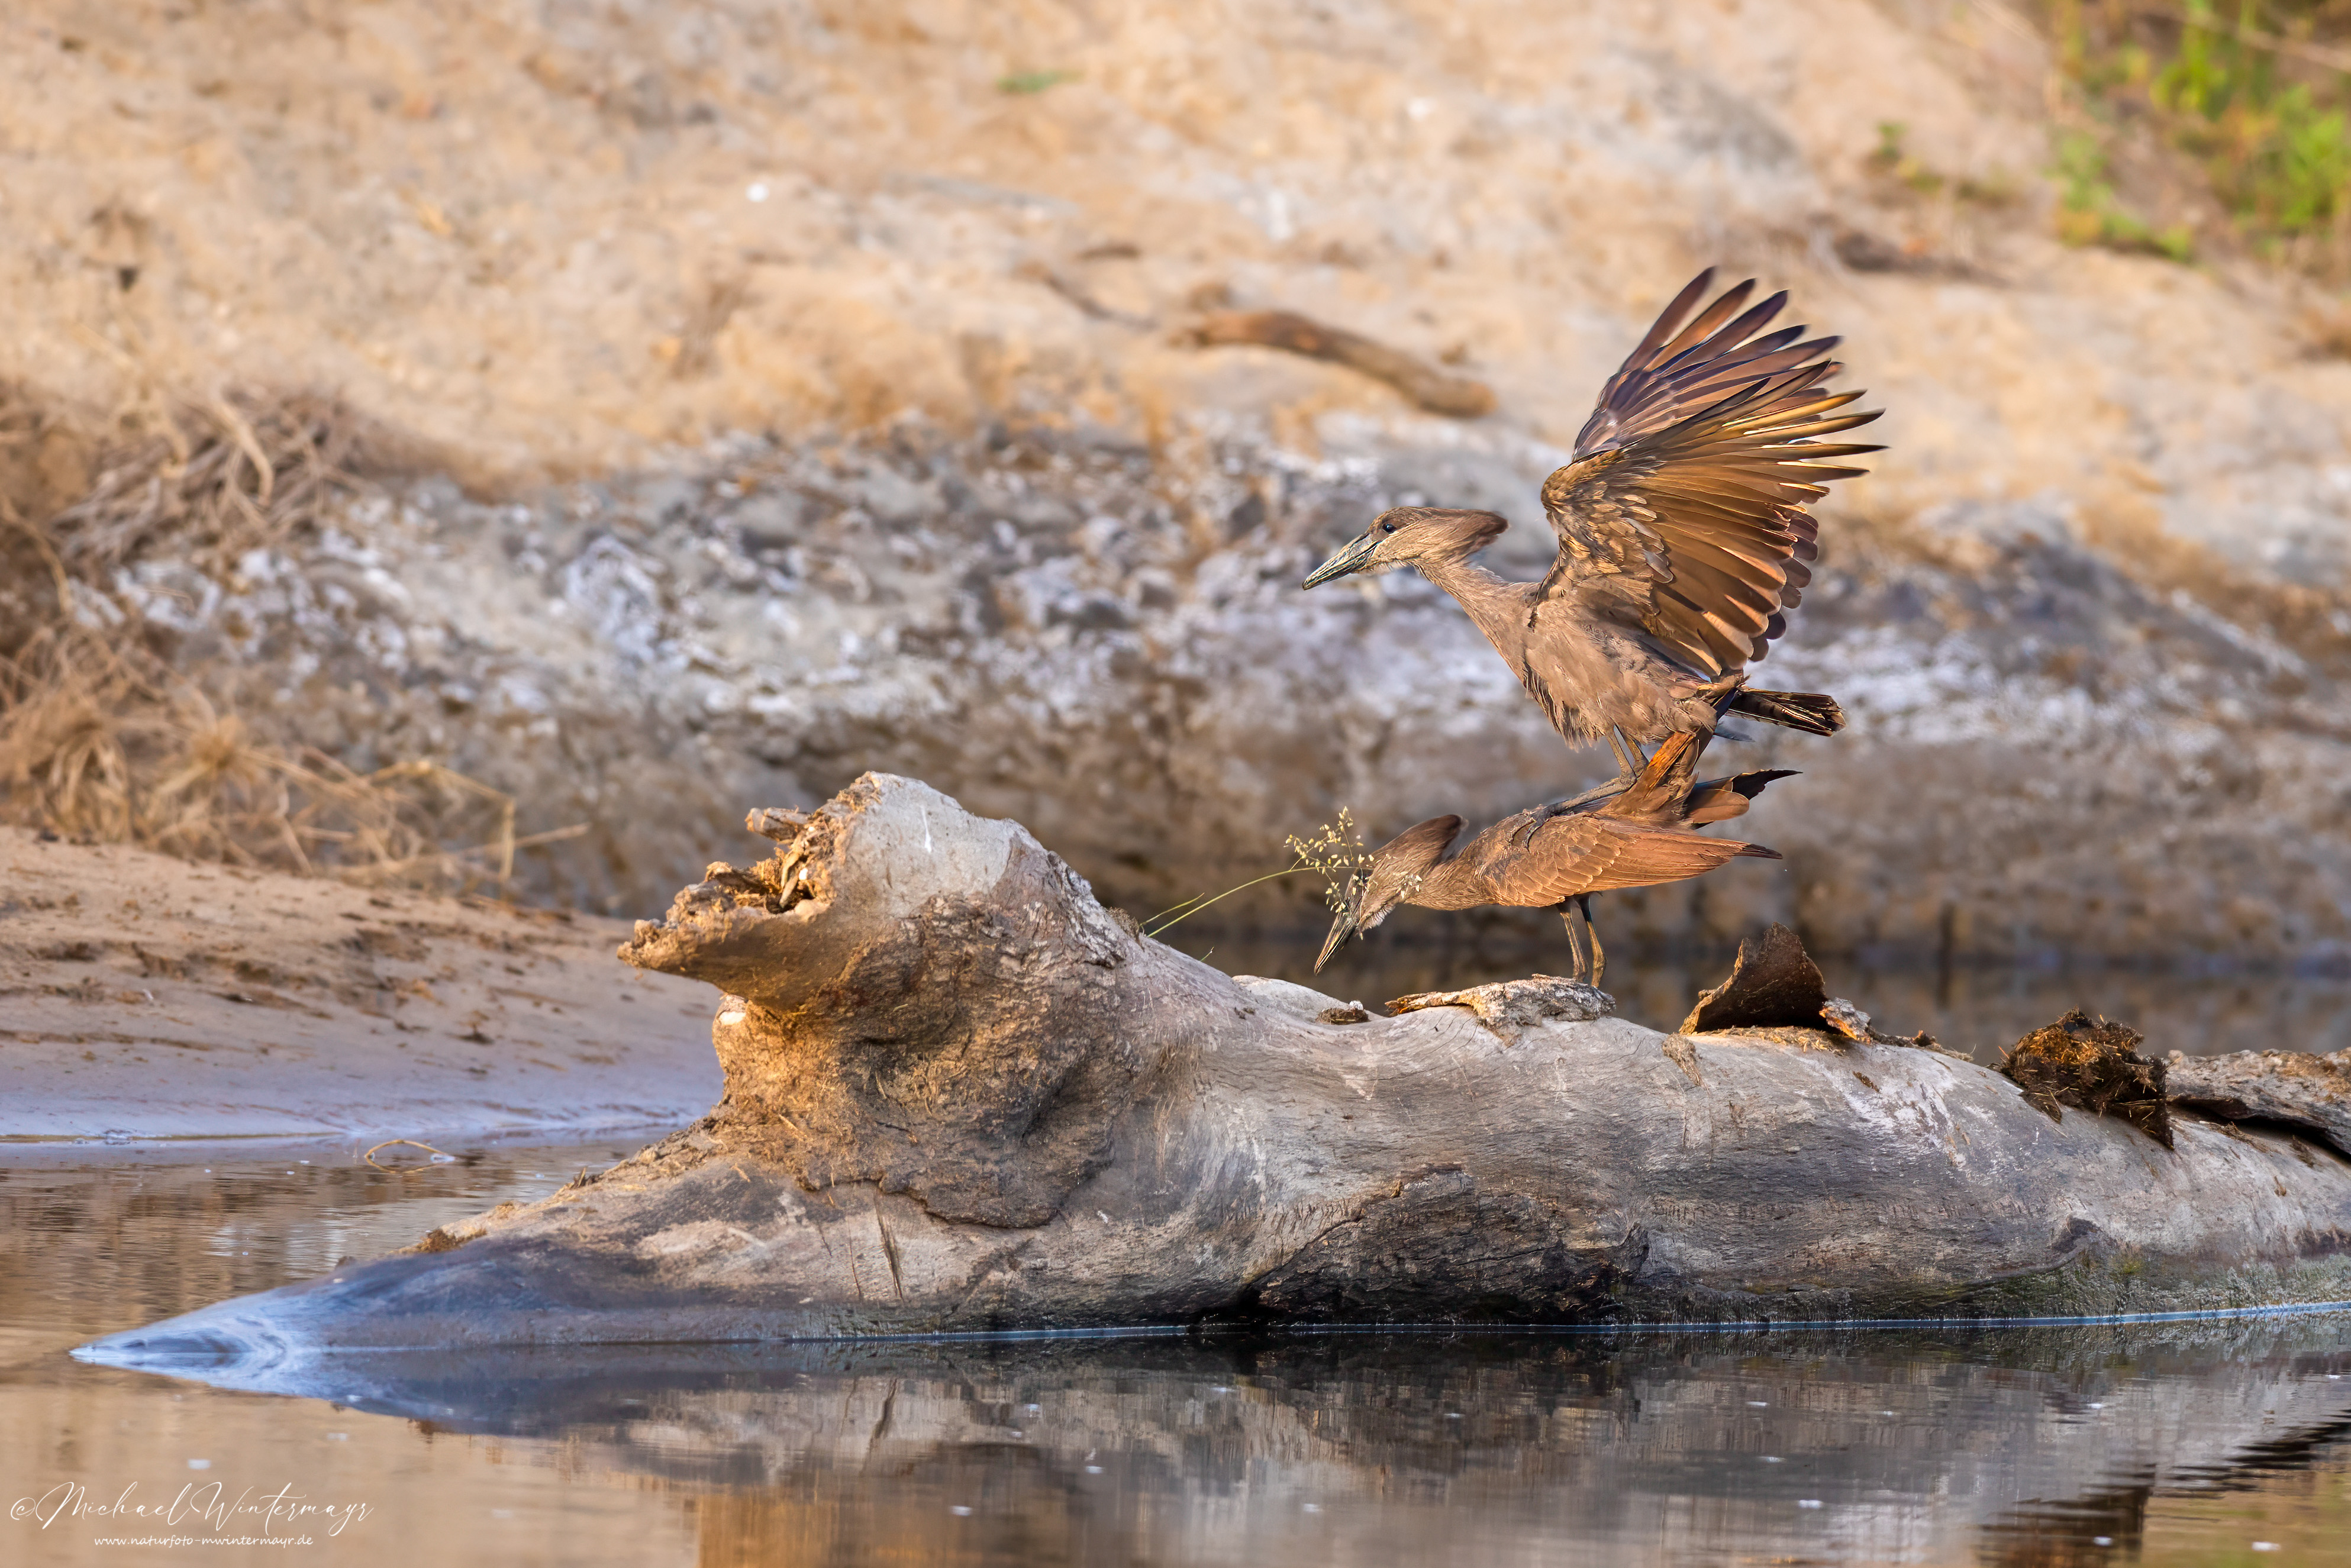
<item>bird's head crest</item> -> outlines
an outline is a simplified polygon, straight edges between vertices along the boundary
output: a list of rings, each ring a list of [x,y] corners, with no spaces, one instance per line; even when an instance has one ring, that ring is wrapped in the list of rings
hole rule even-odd
[[[1302,585],[1308,589],[1346,575],[1388,572],[1434,556],[1462,559],[1492,543],[1509,526],[1506,518],[1491,511],[1401,506],[1382,513],[1363,534],[1340,549],[1307,577]]]

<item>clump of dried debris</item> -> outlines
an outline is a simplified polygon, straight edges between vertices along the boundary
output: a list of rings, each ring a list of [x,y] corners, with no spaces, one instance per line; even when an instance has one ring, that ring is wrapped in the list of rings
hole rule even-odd
[[[1999,1070],[2020,1085],[2025,1100],[2062,1124],[2061,1103],[2123,1118],[2169,1150],[2174,1145],[2166,1097],[2165,1064],[2137,1053],[2144,1038],[2133,1029],[2075,1009],[2055,1022],[2025,1036],[2005,1054]]]

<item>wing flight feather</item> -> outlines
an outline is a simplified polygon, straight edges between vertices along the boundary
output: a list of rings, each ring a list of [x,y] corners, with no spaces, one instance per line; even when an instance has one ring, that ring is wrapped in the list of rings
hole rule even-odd
[[[1746,308],[1753,282],[1739,284],[1699,309],[1713,277],[1703,272],[1666,308],[1606,385],[1567,463],[1548,478],[1542,497],[1562,548],[1531,611],[1537,617],[1554,600],[1647,633],[1673,656],[1712,677],[1762,657],[1813,577],[1808,563],[1818,559],[1817,522],[1803,510],[1834,482],[1866,471],[1837,461],[1881,450],[1874,444],[1823,440],[1878,418],[1877,412],[1840,413],[1863,394],[1823,389],[1843,366],[1825,358],[1836,338],[1804,339],[1801,326],[1758,335],[1786,303],[1782,293]]]

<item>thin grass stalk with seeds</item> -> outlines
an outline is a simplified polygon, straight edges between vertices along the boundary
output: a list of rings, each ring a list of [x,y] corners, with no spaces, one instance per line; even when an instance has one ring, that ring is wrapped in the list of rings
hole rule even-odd
[[[1343,806],[1334,823],[1324,823],[1312,836],[1287,836],[1284,845],[1300,863],[1254,878],[1213,895],[1199,895],[1162,911],[1144,922],[1143,936],[1155,936],[1188,917],[1234,894],[1264,883],[1312,870],[1326,877],[1324,902],[1336,912],[1343,912],[1357,888],[1357,879],[1371,863],[1370,854],[1364,849],[1350,811]],[[1343,873],[1346,878],[1343,887],[1338,880]]]

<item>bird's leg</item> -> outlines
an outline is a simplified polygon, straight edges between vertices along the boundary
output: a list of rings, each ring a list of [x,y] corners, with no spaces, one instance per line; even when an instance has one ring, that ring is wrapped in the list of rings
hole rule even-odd
[[[1581,914],[1591,944],[1592,966],[1589,983],[1596,988],[1599,985],[1604,969],[1604,956],[1591,914],[1591,894],[1578,894],[1574,900]]]
[[[1635,774],[1645,770],[1650,759],[1649,756],[1644,753],[1635,738],[1620,730],[1615,733],[1623,735],[1625,747],[1630,751],[1634,765],[1630,771]]]
[[[1640,768],[1628,755],[1622,730],[1612,727],[1608,737],[1620,767],[1623,776],[1629,779],[1638,774]]]
[[[1562,907],[1561,914],[1573,959],[1573,974],[1580,978],[1584,969],[1584,955],[1582,943],[1577,932],[1574,915]]]

